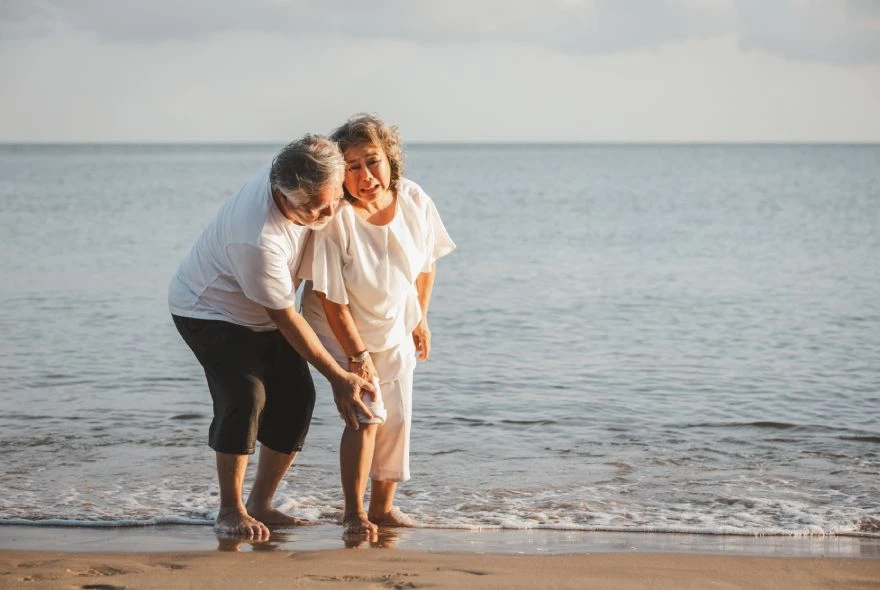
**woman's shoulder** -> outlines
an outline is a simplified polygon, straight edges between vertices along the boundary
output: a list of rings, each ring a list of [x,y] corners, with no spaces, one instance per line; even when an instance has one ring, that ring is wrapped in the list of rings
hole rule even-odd
[[[347,198],[343,198],[334,216],[334,220],[344,220],[348,221],[353,220],[356,215],[354,208],[351,202]]]
[[[352,227],[355,223],[355,215],[354,210],[350,203],[345,200],[343,200],[335,214],[323,228],[314,231],[320,236],[336,240],[339,236],[343,236],[350,232]]]
[[[398,184],[398,195],[404,202],[408,202],[420,208],[424,207],[431,202],[431,198],[427,194],[417,183],[407,178],[401,177]]]

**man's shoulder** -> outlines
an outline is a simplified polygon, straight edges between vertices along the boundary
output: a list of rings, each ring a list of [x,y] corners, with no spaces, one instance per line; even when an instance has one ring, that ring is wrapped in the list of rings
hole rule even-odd
[[[218,225],[217,229],[228,241],[240,241],[253,243],[264,230],[271,213],[268,207],[269,195],[269,179],[268,165],[245,182],[236,193],[231,196],[221,208],[213,221]]]
[[[269,194],[270,176],[270,172],[271,164],[265,164],[259,171],[254,174],[241,185],[239,189],[231,199],[242,202],[258,202],[265,196]]]
[[[312,232],[308,227],[287,223],[280,224],[273,220],[267,220],[255,244],[259,247],[277,255],[288,256],[295,255],[306,243]]]

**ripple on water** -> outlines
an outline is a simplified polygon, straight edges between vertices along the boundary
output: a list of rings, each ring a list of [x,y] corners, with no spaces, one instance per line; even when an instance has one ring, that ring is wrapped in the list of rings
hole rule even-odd
[[[174,420],[189,421],[206,419],[208,417],[204,414],[198,413],[185,413],[181,414],[178,414],[170,417],[169,419]]]

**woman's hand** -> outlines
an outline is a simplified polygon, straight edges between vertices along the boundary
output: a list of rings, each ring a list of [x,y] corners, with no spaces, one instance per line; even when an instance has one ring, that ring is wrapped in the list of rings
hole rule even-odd
[[[368,382],[372,383],[374,379],[378,379],[378,373],[374,365],[371,357],[368,354],[363,361],[349,361],[349,371],[359,376]]]
[[[431,345],[431,333],[428,324],[427,319],[423,317],[412,333],[417,356],[421,361],[427,361],[429,356]]]

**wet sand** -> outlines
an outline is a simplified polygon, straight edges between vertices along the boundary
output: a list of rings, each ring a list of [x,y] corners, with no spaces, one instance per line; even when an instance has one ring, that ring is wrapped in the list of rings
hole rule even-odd
[[[794,588],[801,590],[828,588],[880,589],[880,539],[841,537],[801,538],[774,538],[628,533],[594,533],[555,531],[457,531],[422,529],[387,531],[375,543],[342,540],[339,527],[325,525],[275,531],[270,543],[258,544],[216,538],[209,526],[169,526],[115,529],[0,526],[0,588],[103,588],[236,588],[240,587],[365,588],[669,588]]]

